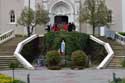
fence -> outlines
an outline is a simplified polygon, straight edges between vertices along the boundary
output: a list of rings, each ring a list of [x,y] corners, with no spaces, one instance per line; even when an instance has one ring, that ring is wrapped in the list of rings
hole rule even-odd
[[[15,38],[14,30],[10,30],[0,35],[0,44],[1,44],[13,38],[14,36]]]
[[[120,35],[118,32],[115,32],[108,29],[106,29],[105,32],[105,36],[108,38],[110,38],[117,41],[118,42],[123,45],[125,45],[125,36]]]

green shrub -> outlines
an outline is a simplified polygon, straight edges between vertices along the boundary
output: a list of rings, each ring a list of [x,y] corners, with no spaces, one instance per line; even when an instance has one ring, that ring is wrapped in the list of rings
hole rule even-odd
[[[79,50],[74,52],[73,51],[71,58],[72,62],[72,66],[80,68],[82,68],[86,66],[87,58],[87,56],[83,51]]]
[[[48,67],[55,66],[59,66],[60,62],[61,62],[61,58],[60,54],[56,51],[49,51],[48,53],[47,51],[46,60]]]
[[[119,34],[123,35],[124,36],[125,36],[125,32],[119,32]]]
[[[14,69],[18,67],[18,63],[16,61],[12,61],[11,63],[10,61],[9,68]]]
[[[124,67],[125,69],[125,59],[124,59],[121,64],[123,68]]]
[[[44,38],[45,42],[45,46],[46,52],[52,50],[58,50],[60,47],[61,41],[64,40],[65,40],[66,47],[65,50],[65,54],[67,55],[71,55],[72,52],[76,50],[84,50],[86,48],[89,37],[89,35],[83,33],[75,32],[65,32],[62,31],[58,32],[50,32],[44,35],[46,36]]]
[[[117,83],[125,83],[125,79],[120,79],[116,81],[118,82]],[[115,83],[117,82],[112,81],[109,83]]]

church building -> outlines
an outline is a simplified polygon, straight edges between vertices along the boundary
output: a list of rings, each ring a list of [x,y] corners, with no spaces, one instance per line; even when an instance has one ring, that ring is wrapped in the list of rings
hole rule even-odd
[[[84,5],[83,4],[85,0],[30,0],[30,7],[34,10],[36,9],[36,5],[39,4],[43,6],[45,10],[47,10],[49,12],[50,22],[48,23],[53,24],[59,22],[59,23],[64,22],[68,23],[70,22],[75,24],[76,26],[76,31],[79,31],[91,34],[92,33],[92,29],[90,25],[81,23],[79,23],[79,19],[78,19],[80,12],[80,7],[81,9]],[[26,28],[17,24],[17,20],[19,17],[24,7],[29,6],[29,0],[0,0],[0,32],[1,34],[11,29],[13,29],[15,32],[15,34],[20,34],[25,35],[26,33]],[[113,31],[118,32],[125,32],[125,0],[106,0],[106,4],[108,8],[109,9],[111,10],[111,14],[112,22],[110,25],[110,29]],[[43,27],[36,27],[34,33],[41,34],[45,32],[45,27],[41,26]]]

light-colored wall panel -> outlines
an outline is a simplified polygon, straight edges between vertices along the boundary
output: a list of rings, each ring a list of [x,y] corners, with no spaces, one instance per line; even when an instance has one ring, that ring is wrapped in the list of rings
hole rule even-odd
[[[1,2],[1,25],[2,31],[1,29],[2,33],[8,31],[10,29],[16,29],[14,30],[18,31],[18,27],[17,29],[15,24],[10,24],[9,20],[10,18],[9,14],[10,10],[14,10],[15,11],[16,19],[18,18],[21,13],[22,10],[24,6],[24,1],[22,0],[10,0],[12,1],[8,0],[0,0]],[[16,33],[18,33],[17,31]]]

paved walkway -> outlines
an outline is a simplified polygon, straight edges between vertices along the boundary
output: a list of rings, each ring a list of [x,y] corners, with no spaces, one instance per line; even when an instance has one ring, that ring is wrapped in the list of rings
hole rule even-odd
[[[112,78],[112,73],[115,72],[117,76],[118,77],[125,78],[125,70],[121,69],[104,69],[100,70],[92,69],[76,70],[68,70],[68,69],[56,71],[52,70],[54,71],[43,69],[41,70],[16,70],[15,73],[16,78],[21,80],[26,81],[26,76],[29,72],[30,75],[31,83],[109,83],[109,79],[111,82]],[[0,73],[6,74],[10,76],[12,76],[12,74],[11,70],[7,70],[9,71],[0,71]]]

